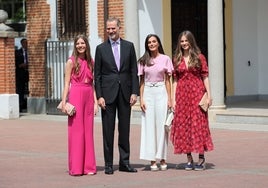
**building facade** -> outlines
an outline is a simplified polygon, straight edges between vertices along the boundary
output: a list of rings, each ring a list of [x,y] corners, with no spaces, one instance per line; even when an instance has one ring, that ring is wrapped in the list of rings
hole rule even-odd
[[[105,32],[105,19],[110,16],[119,17],[122,23],[122,37],[134,43],[138,57],[144,53],[144,39],[150,33],[155,33],[161,37],[166,54],[171,57],[179,32],[185,29],[192,30],[196,37],[198,43],[208,60],[213,103],[211,110],[225,109],[228,104],[236,101],[259,100],[268,100],[268,85],[264,83],[268,80],[266,55],[268,50],[266,33],[268,32],[268,24],[266,7],[268,7],[268,0],[258,0],[254,1],[248,0],[76,0],[56,0],[26,0],[26,7],[27,25],[25,34],[29,42],[29,69],[30,75],[28,105],[28,112],[33,113],[46,113],[46,55],[45,42],[50,41],[72,40],[75,35],[82,32],[87,34],[91,47],[91,52],[94,58],[96,46],[106,39]]]

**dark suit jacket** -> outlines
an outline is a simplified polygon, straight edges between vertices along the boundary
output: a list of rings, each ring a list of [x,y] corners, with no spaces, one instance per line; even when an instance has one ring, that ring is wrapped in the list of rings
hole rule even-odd
[[[129,102],[131,94],[139,94],[139,83],[137,73],[137,64],[136,55],[133,43],[122,39],[120,41],[120,70],[118,71],[115,60],[113,54],[112,48],[109,40],[108,40],[97,46],[96,50],[95,59],[94,73],[95,81],[95,86],[97,98],[104,97],[106,104],[110,104],[115,100],[118,93],[119,89],[121,89],[125,100]]]
[[[24,82],[28,82],[29,80],[29,74],[28,70],[22,67],[18,67],[22,64],[24,64],[24,59],[23,50],[21,47],[20,49],[15,51],[15,56],[16,72],[16,77],[17,81]]]

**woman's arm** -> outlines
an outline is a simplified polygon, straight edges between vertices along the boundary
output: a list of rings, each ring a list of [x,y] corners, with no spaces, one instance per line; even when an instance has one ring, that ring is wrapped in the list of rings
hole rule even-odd
[[[171,77],[167,72],[165,75],[165,84],[167,92],[168,100],[168,108],[171,108],[172,107],[171,94]]]
[[[144,79],[144,75],[141,75],[140,78],[140,106],[142,111],[145,112],[146,108],[146,107],[145,103],[143,99],[144,89],[145,82]]]
[[[207,103],[208,103],[210,107],[212,104],[212,100],[210,88],[209,79],[208,77],[205,77],[203,80],[204,85],[206,89],[206,91],[208,95]]]
[[[174,75],[173,77],[172,90],[172,96],[171,94],[172,98],[172,107],[175,112],[176,102],[176,91],[177,83],[177,79]]]
[[[62,112],[66,113],[65,107],[68,94],[69,90],[70,82],[71,75],[73,67],[72,59],[71,61],[70,59],[66,62],[65,69],[64,85],[64,88],[62,96],[62,100],[63,104],[62,108]]]

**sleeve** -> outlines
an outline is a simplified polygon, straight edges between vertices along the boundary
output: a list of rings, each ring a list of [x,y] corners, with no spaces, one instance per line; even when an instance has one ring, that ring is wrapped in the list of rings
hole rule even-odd
[[[174,70],[173,64],[171,59],[167,56],[167,58],[165,62],[165,67],[166,71],[169,75],[173,75],[172,74]]]
[[[208,72],[208,67],[206,59],[204,55],[202,54],[199,55],[199,56],[201,63],[201,74],[202,78],[208,77],[209,73]]]

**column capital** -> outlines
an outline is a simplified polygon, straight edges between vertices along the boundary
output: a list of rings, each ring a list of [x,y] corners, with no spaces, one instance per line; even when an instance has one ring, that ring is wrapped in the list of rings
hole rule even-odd
[[[0,38],[13,38],[18,37],[18,32],[12,31],[0,31]]]

